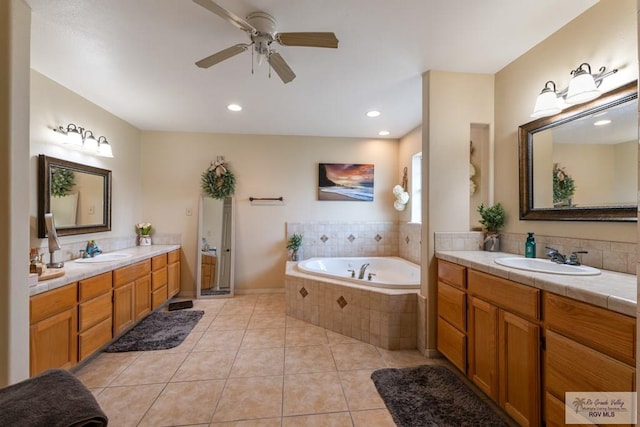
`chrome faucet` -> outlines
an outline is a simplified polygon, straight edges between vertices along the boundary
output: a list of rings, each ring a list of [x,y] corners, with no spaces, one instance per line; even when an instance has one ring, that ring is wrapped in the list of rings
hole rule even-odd
[[[563,264],[566,262],[566,256],[561,253],[556,249],[551,247],[546,247],[549,251],[548,250],[547,255],[551,260],[552,261],[556,263]]]
[[[369,265],[367,262],[360,267],[358,278],[359,279],[364,279],[365,274],[366,270]]]
[[[577,254],[585,254],[589,251],[575,251],[571,253],[568,257],[562,254],[557,250],[550,247],[546,247],[549,251],[547,252],[547,256],[550,257],[551,261],[561,264],[573,265],[577,266],[581,265],[580,261]]]

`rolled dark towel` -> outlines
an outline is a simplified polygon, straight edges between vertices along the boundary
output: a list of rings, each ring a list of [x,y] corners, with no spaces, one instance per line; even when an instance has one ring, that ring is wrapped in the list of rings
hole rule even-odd
[[[0,426],[7,427],[41,427],[100,427],[108,425],[108,419],[92,394],[74,375],[64,369],[52,369],[16,384],[0,389]]]

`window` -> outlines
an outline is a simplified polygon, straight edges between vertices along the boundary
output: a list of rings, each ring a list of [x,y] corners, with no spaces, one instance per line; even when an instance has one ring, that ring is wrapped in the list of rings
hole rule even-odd
[[[411,222],[416,223],[421,223],[422,217],[422,152],[412,155],[411,187],[411,197],[412,201],[411,206]]]

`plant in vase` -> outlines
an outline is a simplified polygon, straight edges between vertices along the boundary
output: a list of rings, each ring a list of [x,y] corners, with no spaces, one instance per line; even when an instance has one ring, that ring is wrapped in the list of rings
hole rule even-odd
[[[136,228],[139,234],[139,246],[148,246],[152,244],[151,241],[150,231],[152,227],[151,223],[146,222],[144,223],[140,223],[136,224]]]
[[[498,203],[486,209],[483,204],[478,206],[477,211],[481,215],[480,223],[483,227],[485,231],[485,237],[484,242],[485,250],[495,252],[500,250],[499,239],[499,232],[504,226],[506,214],[500,203]]]
[[[300,261],[300,255],[299,251],[302,245],[303,238],[303,234],[294,233],[289,237],[288,242],[286,248],[291,251],[290,254],[290,259],[293,261]]]

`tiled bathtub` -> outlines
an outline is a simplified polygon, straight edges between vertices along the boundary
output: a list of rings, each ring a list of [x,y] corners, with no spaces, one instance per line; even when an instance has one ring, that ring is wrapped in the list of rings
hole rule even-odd
[[[391,290],[367,287],[337,280],[308,275],[297,271],[294,263],[288,261],[285,280],[286,304],[287,315],[303,320],[310,323],[376,346],[391,350],[416,348],[417,310],[417,289]]]

